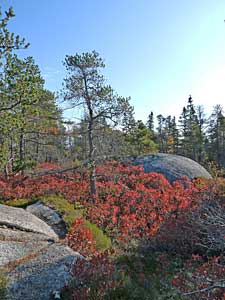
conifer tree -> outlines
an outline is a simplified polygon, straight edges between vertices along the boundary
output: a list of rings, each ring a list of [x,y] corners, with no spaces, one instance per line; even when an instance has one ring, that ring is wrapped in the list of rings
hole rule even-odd
[[[157,143],[159,146],[159,152],[165,152],[165,135],[164,126],[165,118],[160,114],[161,115],[157,115],[158,127],[156,128],[157,130]]]
[[[152,111],[151,112],[148,117],[147,124],[147,128],[151,131],[149,132],[154,132],[154,115]]]
[[[127,135],[126,139],[129,143],[131,147],[130,148],[131,154],[134,155],[148,154],[153,153],[157,151],[157,146],[155,142],[153,141],[151,132],[149,130],[141,120],[138,120],[134,129]]]
[[[175,115],[172,119],[171,124],[171,135],[173,140],[173,144],[172,146],[173,152],[174,154],[178,154],[179,152],[180,143],[179,136],[179,131],[177,127]]]
[[[103,118],[112,124],[117,124],[122,121],[125,112],[130,109],[129,98],[119,97],[114,91],[110,85],[106,85],[104,76],[99,71],[105,67],[104,62],[97,52],[93,51],[94,52],[66,56],[64,64],[69,74],[64,81],[64,99],[70,102],[71,107],[82,107],[88,124],[88,143],[89,151],[88,155],[90,174],[90,192],[92,199],[96,193],[95,172],[96,159],[95,161],[96,151],[94,133],[94,128],[96,123]]]
[[[223,110],[221,105],[216,105],[213,110],[212,114],[210,116],[208,124],[209,124],[207,132],[207,151],[209,158],[209,160],[213,160],[217,163],[219,167],[225,167],[225,117],[223,113]]]
[[[8,26],[9,22],[15,15],[13,10],[11,6],[5,13],[5,15],[0,11],[0,100],[0,133],[1,131],[0,140],[0,167],[6,164],[8,160],[8,146],[10,142],[10,138],[8,134],[10,126],[12,126],[16,117],[11,118],[8,114],[8,112],[16,107],[20,102],[20,100],[16,99],[13,102],[10,98],[11,92],[7,87],[10,80],[13,80],[13,75],[6,76],[5,72],[9,65],[11,65],[12,54],[14,50],[17,50],[22,48],[24,49],[28,47],[30,43],[25,43],[25,39],[21,39],[19,35],[15,35],[14,33],[9,31]]]
[[[181,142],[180,153],[185,156],[189,157],[199,162],[203,160],[204,155],[203,154],[203,136],[202,125],[204,125],[200,123],[203,121],[199,119],[194,106],[192,97],[190,96],[189,95],[188,103],[186,107],[184,107],[181,115],[179,121],[180,121],[181,135]]]

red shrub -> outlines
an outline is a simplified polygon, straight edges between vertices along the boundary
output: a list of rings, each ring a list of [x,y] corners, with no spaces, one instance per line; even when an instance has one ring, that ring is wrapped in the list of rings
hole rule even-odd
[[[116,237],[122,240],[133,238],[142,238],[154,235],[157,231],[162,223],[169,214],[174,214],[180,210],[184,210],[191,206],[196,205],[198,199],[192,195],[199,191],[192,183],[186,180],[186,190],[181,182],[177,182],[172,185],[167,181],[163,175],[155,173],[145,174],[140,167],[125,166],[121,164],[115,164],[111,164],[98,168],[97,172],[104,175],[98,177],[97,188],[98,186],[98,194],[93,203],[86,202],[85,204],[88,209],[88,213],[90,220],[108,231],[112,238]]]
[[[114,267],[112,263],[109,258],[109,252],[95,253],[90,260],[78,259],[73,267],[72,272],[73,279],[69,286],[65,287],[62,293],[66,299],[71,300],[92,300],[90,299],[100,300],[104,299],[104,296],[108,291],[116,286],[116,282],[113,277],[114,271]]]
[[[70,229],[69,233],[67,234],[67,238],[68,244],[70,247],[84,256],[88,256],[91,255],[96,252],[96,243],[93,237],[91,230],[85,227],[84,219],[82,218],[77,218],[74,222]]]
[[[225,277],[224,279],[225,271],[225,261],[223,256],[204,259],[202,257],[197,255],[193,255],[191,259],[185,264],[185,270],[173,278],[173,285],[179,289],[184,296],[188,296],[188,299],[211,300],[224,300],[225,284]]]
[[[3,199],[13,199],[34,197],[52,193],[62,195],[72,203],[76,203],[77,201],[86,206],[89,219],[94,223],[108,231],[111,237],[123,240],[133,238],[145,238],[154,235],[158,230],[163,222],[172,215],[174,220],[180,211],[185,211],[198,205],[214,195],[218,192],[216,188],[210,187],[210,194],[207,189],[211,185],[210,181],[198,180],[193,183],[186,179],[171,184],[167,181],[163,175],[155,173],[146,174],[141,167],[137,167],[114,162],[110,162],[102,166],[98,166],[96,173],[98,174],[97,181],[98,194],[94,200],[94,203],[89,201],[89,193],[88,172],[67,173],[55,175],[47,175],[35,178],[12,178],[10,181],[0,180],[0,197]],[[185,189],[183,184],[185,180]]]

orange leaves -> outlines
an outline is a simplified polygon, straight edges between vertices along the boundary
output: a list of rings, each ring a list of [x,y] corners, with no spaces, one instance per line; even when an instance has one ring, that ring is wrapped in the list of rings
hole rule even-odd
[[[67,237],[68,245],[74,250],[78,252],[84,256],[87,256],[92,254],[96,252],[96,243],[94,239],[93,240],[93,235],[90,229],[89,229],[85,226],[85,222],[83,218],[77,218],[74,222],[70,229],[70,231],[67,235]]]
[[[110,163],[97,169],[98,173],[102,174],[97,182],[98,190],[98,196],[92,204],[87,201],[85,205],[88,209],[89,217],[92,222],[97,224],[102,227],[107,228],[112,238],[140,238],[147,237],[155,234],[166,217],[175,211],[180,210],[185,210],[191,202],[189,199],[193,199],[193,189],[185,189],[181,182],[171,185],[161,174],[153,173],[145,174],[142,168],[138,167],[127,166],[119,163]],[[114,232],[115,224],[117,227],[118,236],[115,237]],[[187,182],[187,185],[191,186],[191,183]]]
[[[82,205],[89,220],[106,231],[114,241],[118,241],[118,245],[122,246],[133,239],[146,239],[152,236],[151,242],[157,242],[171,253],[175,244],[174,253],[189,256],[195,253],[185,266],[187,274],[183,270],[175,276],[172,282],[174,286],[184,293],[210,287],[211,282],[221,283],[225,273],[224,260],[221,256],[209,259],[196,254],[195,244],[199,242],[198,237],[193,234],[193,227],[189,226],[189,215],[197,210],[204,201],[217,201],[224,208],[225,180],[220,178],[217,182],[198,179],[192,182],[184,178],[171,184],[161,175],[156,173],[145,174],[141,168],[115,162],[111,162],[97,167],[96,174],[97,195],[90,203],[88,172],[47,175],[37,178],[13,178],[9,181],[0,178],[0,199],[29,198],[50,193],[63,195],[71,203]],[[113,277],[114,267],[106,253],[97,253],[96,245],[91,232],[85,225],[85,219],[79,218],[74,221],[67,238],[70,247],[89,258],[89,261],[78,260],[73,270],[74,281],[76,285],[73,291],[73,300],[82,299],[95,299],[104,295],[106,291],[116,285]],[[206,298],[204,293],[192,294],[190,299],[215,300],[221,300],[223,296],[222,289],[209,289],[210,298]],[[165,257],[160,257],[159,266],[167,269],[168,265]],[[144,274],[140,273],[140,280],[144,280]]]
[[[98,166],[96,171],[97,175],[97,182],[98,196],[94,199],[94,203],[90,203],[89,191],[88,172],[80,173],[64,173],[63,176],[57,175],[47,175],[37,178],[12,178],[10,181],[0,180],[0,191],[2,199],[23,198],[27,198],[34,197],[46,194],[60,194],[66,198],[71,203],[79,202],[86,207],[88,216],[91,221],[104,229],[107,229],[112,238],[118,238],[115,235],[115,225],[117,234],[121,237],[129,234],[129,238],[135,237],[142,238],[154,235],[158,230],[165,219],[177,214],[181,211],[185,211],[199,205],[200,202],[212,196],[207,191],[207,185],[213,185],[208,181],[199,179],[192,183],[185,178],[172,184],[167,181],[163,175],[155,173],[146,174],[141,167],[137,167],[116,162],[108,162],[102,166]],[[217,189],[213,188],[210,193],[218,193]],[[48,168],[56,168],[58,165],[48,165]],[[40,168],[45,168],[45,165],[41,165]],[[222,185],[220,181],[220,191]]]
[[[47,134],[56,135],[59,133],[59,129],[56,127],[50,127],[45,130],[45,131]]]

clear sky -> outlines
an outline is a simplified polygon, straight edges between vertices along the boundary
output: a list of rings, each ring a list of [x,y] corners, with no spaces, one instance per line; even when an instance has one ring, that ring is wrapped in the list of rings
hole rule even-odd
[[[46,82],[46,87],[52,90],[60,90],[65,73],[62,62],[66,54],[72,54],[95,50],[105,59],[106,67],[105,74],[109,82],[119,95],[126,96],[131,96],[137,118],[145,121],[151,109],[156,115],[160,113],[164,115],[179,115],[188,98],[190,93],[193,97],[195,104],[202,104],[206,107],[206,111],[210,111],[213,105],[218,104],[225,105],[225,0],[102,0],[1,0],[3,9],[12,5],[16,15],[9,28],[23,36],[31,43],[30,48],[23,53],[34,57],[41,70]]]

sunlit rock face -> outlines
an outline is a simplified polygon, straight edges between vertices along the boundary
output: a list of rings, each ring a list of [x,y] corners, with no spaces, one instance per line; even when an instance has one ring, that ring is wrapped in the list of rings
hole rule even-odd
[[[60,293],[61,289],[68,283],[71,278],[70,268],[78,258],[82,258],[80,254],[75,252],[63,243],[59,238],[62,233],[61,220],[59,216],[56,212],[43,206],[41,203],[37,203],[35,207],[34,205],[29,209],[25,210],[21,208],[15,208],[4,205],[0,205],[0,272],[4,268],[8,282],[8,295],[7,299],[12,300],[53,300],[53,293]],[[32,214],[33,211],[36,215]]]
[[[51,208],[46,205],[40,201],[28,206],[26,210],[27,211],[34,215],[48,224],[58,236],[60,238],[65,238],[65,237],[67,233],[67,227],[65,222],[58,212]]]
[[[169,182],[172,182],[179,179],[183,176],[187,176],[190,180],[198,177],[211,178],[211,176],[207,170],[202,166],[196,162],[191,159],[182,156],[170,154],[158,153],[160,154],[155,154],[135,157],[131,159],[133,165],[143,165],[145,173],[156,172],[162,174],[166,177]]]
[[[9,228],[15,228],[19,230],[24,231],[36,233],[43,234],[56,241],[58,240],[58,237],[56,233],[52,230],[50,226],[40,219],[31,213],[28,212],[21,208],[10,207],[5,205],[0,205],[0,225],[4,225],[8,227]]]

